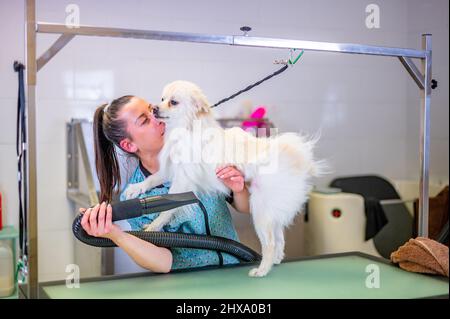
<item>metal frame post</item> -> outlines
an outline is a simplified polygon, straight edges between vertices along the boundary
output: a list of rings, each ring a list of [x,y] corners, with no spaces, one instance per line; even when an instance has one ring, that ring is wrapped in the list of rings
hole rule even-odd
[[[26,77],[27,92],[26,99],[26,106],[27,126],[26,130],[27,140],[26,151],[27,165],[25,177],[25,183],[28,191],[26,201],[28,215],[27,220],[28,256],[28,279],[26,287],[26,296],[29,298],[38,298],[38,228],[37,207],[36,158],[36,75],[37,71],[36,58],[36,17],[35,0],[26,0],[26,27],[25,35]]]
[[[418,227],[418,235],[424,237],[428,237],[429,227],[429,169],[430,147],[430,113],[431,95],[432,61],[432,41],[431,34],[422,34],[422,49],[426,51],[426,55],[425,59],[422,59],[422,72],[424,76],[424,87],[421,91],[420,129],[420,193],[419,204]]]

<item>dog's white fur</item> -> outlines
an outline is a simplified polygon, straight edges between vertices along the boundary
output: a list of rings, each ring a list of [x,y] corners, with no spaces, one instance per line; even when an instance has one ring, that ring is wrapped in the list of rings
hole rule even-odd
[[[160,116],[166,122],[165,143],[159,155],[160,170],[140,183],[131,184],[125,192],[126,198],[132,198],[168,180],[172,183],[169,193],[178,193],[192,191],[196,193],[215,192],[229,194],[229,189],[216,177],[215,168],[226,164],[234,165],[242,172],[249,186],[251,215],[255,229],[261,244],[262,252],[262,261],[260,265],[249,272],[249,276],[265,276],[270,270],[273,264],[279,264],[284,257],[284,228],[289,225],[307,200],[307,195],[311,188],[310,177],[319,175],[323,170],[324,162],[314,160],[312,151],[317,139],[308,139],[295,133],[287,133],[268,138],[257,138],[239,128],[225,129],[221,128],[215,119],[206,97],[195,84],[184,81],[176,81],[167,85],[163,91],[163,100],[158,106]],[[157,231],[169,222],[176,209],[161,213],[145,230],[149,231]],[[193,158],[182,163],[175,163],[173,157],[177,155],[179,160],[185,159],[187,154],[200,155],[196,147],[201,146],[201,151],[209,160],[197,161]],[[214,128],[214,134],[209,134],[208,138],[196,139],[196,123],[201,125],[202,134],[207,129]],[[234,152],[229,152],[230,146],[235,147]]]

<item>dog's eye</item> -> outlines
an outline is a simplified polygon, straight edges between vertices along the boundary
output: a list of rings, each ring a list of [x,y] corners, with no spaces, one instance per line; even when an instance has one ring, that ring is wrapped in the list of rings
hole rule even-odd
[[[178,102],[174,100],[171,100],[170,103],[170,105],[175,106],[179,103]]]
[[[164,98],[161,98],[162,103],[164,100]]]

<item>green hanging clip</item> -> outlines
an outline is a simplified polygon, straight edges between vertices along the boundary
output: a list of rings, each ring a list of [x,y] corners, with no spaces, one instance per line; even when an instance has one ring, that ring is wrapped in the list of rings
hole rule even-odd
[[[301,50],[301,51],[295,59],[296,60],[292,60],[292,55],[295,50],[296,52],[296,49],[291,49],[290,54],[290,59],[288,60],[288,64],[294,65],[299,59],[303,54],[304,52],[304,50]]]

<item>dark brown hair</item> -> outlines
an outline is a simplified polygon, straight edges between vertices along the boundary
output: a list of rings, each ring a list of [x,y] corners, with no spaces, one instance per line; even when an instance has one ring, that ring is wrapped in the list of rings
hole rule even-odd
[[[126,95],[114,100],[109,104],[103,104],[97,108],[94,115],[93,128],[95,158],[96,170],[100,185],[100,202],[106,201],[111,202],[113,196],[113,192],[118,192],[121,184],[120,171],[119,164],[115,148],[115,145],[119,147],[120,141],[129,136],[126,129],[126,123],[118,118],[119,112],[134,96],[130,95]]]

